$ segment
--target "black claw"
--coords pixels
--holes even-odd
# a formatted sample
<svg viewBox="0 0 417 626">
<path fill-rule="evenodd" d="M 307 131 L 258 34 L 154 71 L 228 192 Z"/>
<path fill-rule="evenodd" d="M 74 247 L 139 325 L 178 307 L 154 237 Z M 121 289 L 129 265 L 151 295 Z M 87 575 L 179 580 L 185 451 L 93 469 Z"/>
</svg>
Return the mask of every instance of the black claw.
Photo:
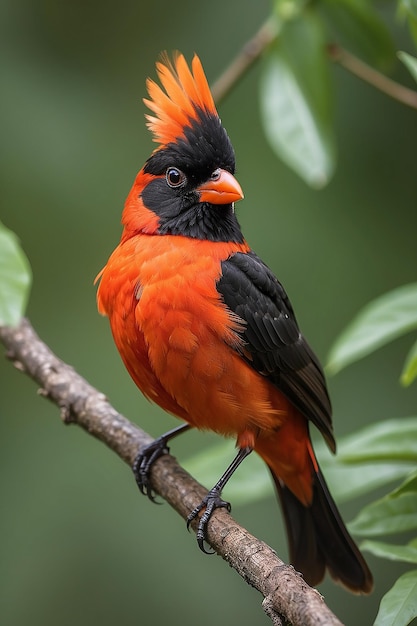
<svg viewBox="0 0 417 626">
<path fill-rule="evenodd" d="M 211 549 L 207 550 L 205 547 L 205 539 L 198 536 L 197 537 L 197 542 L 200 549 L 203 553 L 207 555 L 211 555 L 215 554 L 215 551 Z"/>
<path fill-rule="evenodd" d="M 190 424 L 183 424 L 173 429 L 156 439 L 150 444 L 142 448 L 134 461 L 132 468 L 137 484 L 141 493 L 147 496 L 152 502 L 156 502 L 154 492 L 153 494 L 150 478 L 150 472 L 152 464 L 161 456 L 169 453 L 169 449 L 167 445 L 168 441 L 190 428 Z"/>
<path fill-rule="evenodd" d="M 166 440 L 162 437 L 141 449 L 134 461 L 132 468 L 138 487 L 141 493 L 147 496 L 152 502 L 157 503 L 155 499 L 155 495 L 152 489 L 150 479 L 150 472 L 152 464 L 161 456 L 169 453 L 169 449 L 166 444 Z"/>
<path fill-rule="evenodd" d="M 207 551 L 204 544 L 207 542 L 207 527 L 213 513 L 217 508 L 226 508 L 229 513 L 231 510 L 231 506 L 229 502 L 223 500 L 219 491 L 213 488 L 202 501 L 187 517 L 187 528 L 188 530 L 191 523 L 204 508 L 205 510 L 199 521 L 196 534 L 197 542 L 200 550 L 206 554 L 214 554 L 214 551 Z"/>
</svg>

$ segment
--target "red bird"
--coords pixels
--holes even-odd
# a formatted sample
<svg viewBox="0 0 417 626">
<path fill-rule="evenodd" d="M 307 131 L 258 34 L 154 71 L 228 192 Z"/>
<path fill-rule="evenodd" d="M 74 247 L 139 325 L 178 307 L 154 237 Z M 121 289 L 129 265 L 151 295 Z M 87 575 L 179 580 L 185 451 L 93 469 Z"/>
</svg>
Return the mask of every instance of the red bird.
<svg viewBox="0 0 417 626">
<path fill-rule="evenodd" d="M 167 440 L 189 427 L 212 430 L 225 436 L 236 436 L 238 455 L 202 503 L 189 515 L 189 522 L 204 510 L 196 536 L 203 551 L 208 520 L 215 507 L 230 506 L 220 498 L 222 489 L 240 462 L 254 449 L 269 466 L 283 508 L 289 540 L 291 562 L 311 586 L 321 582 L 327 567 L 332 577 L 354 592 L 371 592 L 373 578 L 362 556 L 345 527 L 318 466 L 309 435 L 309 420 L 320 430 L 331 450 L 335 451 L 330 402 L 321 365 L 299 329 L 289 298 L 274 274 L 251 249 L 242 235 L 233 204 L 244 196 L 235 176 L 235 155 L 229 138 L 221 123 L 200 60 L 195 55 L 190 69 L 182 55 L 176 55 L 172 63 L 166 55 L 156 66 L 162 88 L 148 79 L 148 125 L 158 145 L 138 174 L 126 202 L 122 219 L 124 227 L 120 243 L 101 272 L 97 298 L 99 312 L 109 317 L 113 338 L 128 371 L 143 395 L 187 423 L 161 437 L 139 455 L 134 470 L 141 491 L 152 497 L 148 470 L 155 459 L 167 451 Z"/>
</svg>

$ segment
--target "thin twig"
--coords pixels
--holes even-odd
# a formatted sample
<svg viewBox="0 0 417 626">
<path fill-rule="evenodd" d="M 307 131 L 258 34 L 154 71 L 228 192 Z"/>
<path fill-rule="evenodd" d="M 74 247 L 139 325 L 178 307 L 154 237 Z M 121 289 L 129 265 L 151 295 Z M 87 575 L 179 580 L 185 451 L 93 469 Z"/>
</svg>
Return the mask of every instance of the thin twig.
<svg viewBox="0 0 417 626">
<path fill-rule="evenodd" d="M 354 75 L 375 88 L 401 103 L 412 108 L 417 109 L 417 92 L 404 86 L 389 78 L 364 62 L 354 55 L 337 44 L 332 44 L 328 46 L 328 53 L 331 59 L 339 64 Z"/>
<path fill-rule="evenodd" d="M 127 463 L 131 465 L 140 447 L 147 444 L 152 440 L 150 436 L 117 412 L 110 404 L 104 395 L 96 390 L 71 367 L 56 357 L 48 347 L 39 338 L 28 321 L 24 319 L 16 328 L 0 327 L 0 341 L 5 345 L 9 359 L 23 372 L 29 375 L 41 388 L 41 394 L 48 398 L 59 407 L 64 422 L 76 424 L 104 443 Z M 216 552 L 234 568 L 244 580 L 260 591 L 264 598 L 263 607 L 275 625 L 282 622 L 281 616 L 294 626 L 343 626 L 330 610 L 319 593 L 308 586 L 302 578 L 292 567 L 285 564 L 270 547 L 250 534 L 242 527 L 223 509 L 219 509 L 212 517 L 209 527 L 209 542 Z M 208 492 L 179 466 L 173 457 L 165 454 L 152 467 L 152 487 L 162 497 L 185 519 Z"/>
<path fill-rule="evenodd" d="M 264 23 L 256 33 L 242 48 L 235 58 L 213 85 L 212 90 L 213 96 L 218 105 L 225 98 L 263 53 L 279 36 L 280 28 L 278 21 L 273 14 Z M 331 60 L 339 64 L 354 75 L 383 93 L 403 104 L 417 110 L 417 92 L 389 78 L 354 55 L 339 45 L 334 43 L 327 46 L 328 55 Z"/>
<path fill-rule="evenodd" d="M 249 69 L 259 58 L 268 46 L 277 38 L 279 31 L 278 23 L 273 14 L 260 28 L 252 38 L 245 44 L 232 62 L 212 86 L 212 91 L 213 97 L 218 105 L 236 85 Z"/>
</svg>

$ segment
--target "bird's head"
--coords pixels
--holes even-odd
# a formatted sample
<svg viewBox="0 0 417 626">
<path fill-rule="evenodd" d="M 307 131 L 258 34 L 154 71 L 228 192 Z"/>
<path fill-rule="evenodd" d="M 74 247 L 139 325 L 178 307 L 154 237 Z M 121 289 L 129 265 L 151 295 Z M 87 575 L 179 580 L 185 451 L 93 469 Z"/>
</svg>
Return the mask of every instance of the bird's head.
<svg viewBox="0 0 417 626">
<path fill-rule="evenodd" d="M 182 235 L 194 238 L 221 241 L 243 242 L 243 237 L 234 213 L 234 203 L 244 197 L 241 188 L 234 175 L 235 167 L 234 151 L 229 138 L 221 123 L 199 58 L 195 55 L 190 69 L 182 55 L 177 54 L 171 62 L 166 54 L 157 65 L 157 73 L 164 89 L 150 79 L 146 82 L 150 99 L 143 100 L 153 114 L 146 116 L 148 126 L 159 145 L 146 162 L 139 174 L 127 199 L 122 219 L 125 229 L 123 237 L 127 238 L 137 233 Z"/>
</svg>

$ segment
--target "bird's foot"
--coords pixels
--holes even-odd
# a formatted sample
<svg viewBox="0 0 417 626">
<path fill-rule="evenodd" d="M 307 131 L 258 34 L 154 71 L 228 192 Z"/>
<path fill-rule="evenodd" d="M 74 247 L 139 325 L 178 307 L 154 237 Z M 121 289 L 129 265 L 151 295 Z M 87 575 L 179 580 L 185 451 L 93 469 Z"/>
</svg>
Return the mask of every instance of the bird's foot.
<svg viewBox="0 0 417 626">
<path fill-rule="evenodd" d="M 150 480 L 150 472 L 152 464 L 160 457 L 169 453 L 169 449 L 166 437 L 161 436 L 148 445 L 143 447 L 135 459 L 132 468 L 137 484 L 141 493 L 147 496 L 152 502 L 156 502 L 154 492 L 153 492 Z"/>
<path fill-rule="evenodd" d="M 132 468 L 137 484 L 141 493 L 145 495 L 153 502 L 155 502 L 155 496 L 153 492 L 150 480 L 150 471 L 153 464 L 159 457 L 169 453 L 168 442 L 190 428 L 190 424 L 186 423 L 176 427 L 162 435 L 148 445 L 143 447 L 135 459 Z"/>
<path fill-rule="evenodd" d="M 229 513 L 231 510 L 231 506 L 229 502 L 225 501 L 221 498 L 221 492 L 219 489 L 213 488 L 208 493 L 206 497 L 202 501 L 187 517 L 187 527 L 188 529 L 191 523 L 203 509 L 206 509 L 199 520 L 196 534 L 197 542 L 201 550 L 206 554 L 213 554 L 215 551 L 209 551 L 205 549 L 204 542 L 207 541 L 207 527 L 213 513 L 218 508 L 226 508 Z"/>
</svg>

